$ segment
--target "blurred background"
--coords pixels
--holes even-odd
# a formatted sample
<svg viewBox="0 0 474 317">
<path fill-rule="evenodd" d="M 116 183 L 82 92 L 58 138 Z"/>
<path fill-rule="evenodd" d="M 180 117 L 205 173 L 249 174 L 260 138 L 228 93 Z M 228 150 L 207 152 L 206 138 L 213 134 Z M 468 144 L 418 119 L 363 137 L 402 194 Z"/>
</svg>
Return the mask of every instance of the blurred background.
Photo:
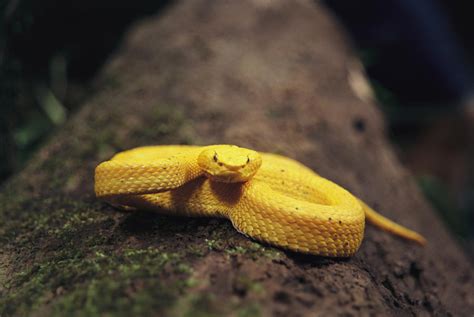
<svg viewBox="0 0 474 317">
<path fill-rule="evenodd" d="M 403 163 L 415 176 L 421 189 L 474 260 L 474 95 L 472 74 L 474 59 L 474 21 L 471 16 L 471 3 L 466 0 L 388 0 L 384 1 L 364 0 L 353 2 L 341 0 L 325 0 L 326 5 L 351 36 L 352 43 L 365 68 L 379 105 L 386 115 L 391 139 Z M 134 0 L 101 1 L 99 6 L 95 1 L 68 2 L 55 0 L 7 0 L 0 3 L 0 184 L 18 171 L 32 155 L 80 106 L 94 92 L 91 80 L 103 64 L 120 44 L 126 30 L 133 23 L 149 15 L 158 13 L 171 5 L 170 1 Z"/>
</svg>

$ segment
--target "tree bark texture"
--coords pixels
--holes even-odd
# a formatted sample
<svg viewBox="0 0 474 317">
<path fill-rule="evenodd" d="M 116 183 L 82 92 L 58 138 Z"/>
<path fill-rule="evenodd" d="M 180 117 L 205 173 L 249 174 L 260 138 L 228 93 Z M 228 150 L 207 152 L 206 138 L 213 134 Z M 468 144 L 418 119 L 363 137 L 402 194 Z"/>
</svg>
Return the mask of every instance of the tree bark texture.
<svg viewBox="0 0 474 317">
<path fill-rule="evenodd" d="M 102 315 L 209 316 L 219 315 L 242 316 L 361 316 L 440 315 L 471 316 L 474 311 L 473 268 L 420 193 L 413 179 L 398 161 L 385 136 L 383 118 L 374 103 L 359 98 L 349 80 L 356 60 L 345 35 L 326 9 L 317 2 L 297 1 L 195 1 L 176 2 L 163 13 L 134 26 L 121 47 L 96 80 L 96 92 L 74 116 L 37 154 L 27 167 L 4 186 L 0 198 L 0 315 L 63 316 L 70 313 L 88 316 Z M 118 211 L 96 199 L 93 192 L 93 172 L 96 165 L 118 151 L 141 145 L 178 143 L 199 144 L 230 143 L 293 157 L 351 191 L 383 214 L 423 234 L 430 242 L 423 248 L 367 225 L 363 246 L 351 259 L 330 259 L 287 252 L 252 241 L 237 232 L 227 220 L 183 218 L 140 212 Z"/>
</svg>

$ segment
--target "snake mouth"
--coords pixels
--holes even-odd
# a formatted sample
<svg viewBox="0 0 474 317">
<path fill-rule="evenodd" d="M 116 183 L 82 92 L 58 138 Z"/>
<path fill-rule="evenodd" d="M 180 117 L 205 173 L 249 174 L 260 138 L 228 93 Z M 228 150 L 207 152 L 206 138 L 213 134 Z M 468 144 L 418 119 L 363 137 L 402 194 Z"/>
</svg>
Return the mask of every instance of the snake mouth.
<svg viewBox="0 0 474 317">
<path fill-rule="evenodd" d="M 208 171 L 205 171 L 204 173 L 206 177 L 213 181 L 225 183 L 235 183 L 244 182 L 246 181 L 240 173 L 235 171 L 228 171 L 216 173 L 212 173 Z"/>
</svg>

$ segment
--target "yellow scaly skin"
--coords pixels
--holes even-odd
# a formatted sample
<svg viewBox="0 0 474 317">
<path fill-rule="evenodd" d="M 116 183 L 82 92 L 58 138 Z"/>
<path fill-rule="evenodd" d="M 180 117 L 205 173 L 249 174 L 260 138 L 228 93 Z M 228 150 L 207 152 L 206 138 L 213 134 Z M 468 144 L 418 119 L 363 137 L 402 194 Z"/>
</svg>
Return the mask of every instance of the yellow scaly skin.
<svg viewBox="0 0 474 317">
<path fill-rule="evenodd" d="M 95 172 L 95 190 L 97 197 L 124 208 L 151 210 L 171 214 L 191 216 L 213 216 L 229 218 L 238 231 L 257 240 L 295 251 L 325 256 L 342 257 L 352 256 L 358 249 L 363 239 L 366 218 L 380 228 L 422 244 L 426 242 L 422 236 L 393 222 L 377 213 L 360 200 L 338 185 L 316 174 L 310 169 L 296 161 L 279 155 L 258 152 L 230 145 L 192 146 L 171 145 L 141 147 L 119 153 L 110 160 L 98 165 Z"/>
</svg>

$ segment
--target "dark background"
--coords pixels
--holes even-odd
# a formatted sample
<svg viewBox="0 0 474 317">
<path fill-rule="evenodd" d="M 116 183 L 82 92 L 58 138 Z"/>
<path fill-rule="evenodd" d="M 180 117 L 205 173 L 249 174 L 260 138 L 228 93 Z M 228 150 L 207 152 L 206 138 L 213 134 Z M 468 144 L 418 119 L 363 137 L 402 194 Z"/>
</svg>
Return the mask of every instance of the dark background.
<svg viewBox="0 0 474 317">
<path fill-rule="evenodd" d="M 327 0 L 326 4 L 348 31 L 365 67 L 380 106 L 385 112 L 389 125 L 389 132 L 401 159 L 416 177 L 422 190 L 469 252 L 474 255 L 474 170 L 474 153 L 472 124 L 463 113 L 463 107 L 474 103 L 471 72 L 474 59 L 474 28 L 469 1 L 425 1 L 393 0 L 385 1 L 365 0 L 355 3 L 339 0 Z M 53 1 L 10 0 L 0 3 L 0 134 L 0 182 L 4 181 L 20 169 L 40 145 L 77 110 L 81 103 L 93 93 L 92 79 L 101 66 L 119 45 L 128 27 L 139 19 L 166 9 L 169 1 L 103 1 L 99 6 L 92 1 L 71 2 Z"/>
</svg>

